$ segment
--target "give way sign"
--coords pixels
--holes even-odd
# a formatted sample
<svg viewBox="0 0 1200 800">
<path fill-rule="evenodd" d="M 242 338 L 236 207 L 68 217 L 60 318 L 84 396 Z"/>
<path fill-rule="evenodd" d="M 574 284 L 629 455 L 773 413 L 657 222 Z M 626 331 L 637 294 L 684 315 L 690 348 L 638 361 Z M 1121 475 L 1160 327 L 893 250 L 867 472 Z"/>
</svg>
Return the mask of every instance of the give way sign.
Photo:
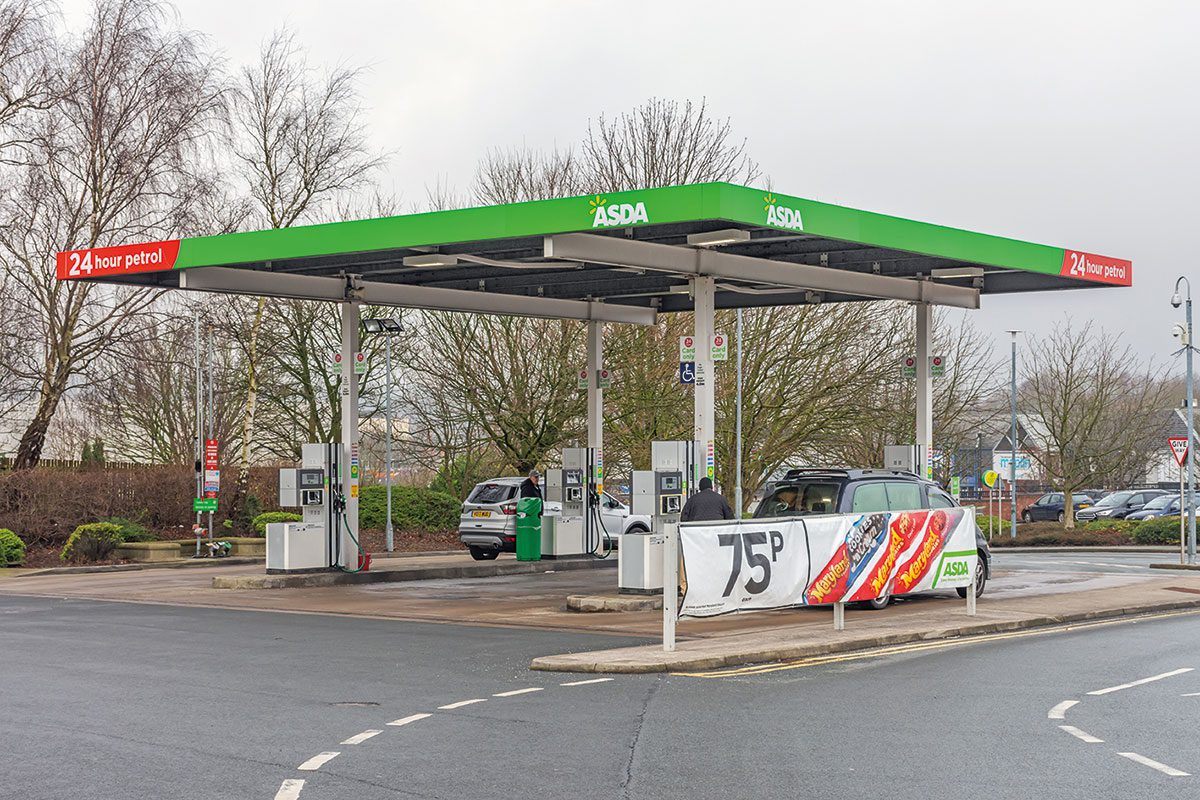
<svg viewBox="0 0 1200 800">
<path fill-rule="evenodd" d="M 1185 437 L 1169 437 L 1168 442 L 1178 464 L 1182 467 L 1187 456 L 1188 446 L 1188 439 Z"/>
</svg>

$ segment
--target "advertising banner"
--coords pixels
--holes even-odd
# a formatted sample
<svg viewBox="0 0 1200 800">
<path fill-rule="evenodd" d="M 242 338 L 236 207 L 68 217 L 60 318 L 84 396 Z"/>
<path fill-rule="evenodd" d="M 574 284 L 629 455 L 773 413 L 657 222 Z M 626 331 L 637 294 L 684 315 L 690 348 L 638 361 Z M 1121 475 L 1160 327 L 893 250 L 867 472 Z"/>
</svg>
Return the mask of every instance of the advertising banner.
<svg viewBox="0 0 1200 800">
<path fill-rule="evenodd" d="M 687 581 L 680 616 L 705 617 L 740 611 L 871 600 L 883 596 L 968 586 L 976 566 L 975 509 L 958 508 L 752 520 L 728 523 L 680 525 L 680 541 Z"/>
</svg>

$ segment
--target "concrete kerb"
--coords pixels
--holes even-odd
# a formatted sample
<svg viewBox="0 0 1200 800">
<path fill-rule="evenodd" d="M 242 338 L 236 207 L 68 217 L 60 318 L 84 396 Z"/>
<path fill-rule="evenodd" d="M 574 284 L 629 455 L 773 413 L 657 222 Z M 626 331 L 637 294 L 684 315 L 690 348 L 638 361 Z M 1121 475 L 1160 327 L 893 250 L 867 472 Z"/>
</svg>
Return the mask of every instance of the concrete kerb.
<svg viewBox="0 0 1200 800">
<path fill-rule="evenodd" d="M 213 578 L 212 589 L 274 589 L 355 585 L 441 579 L 481 578 L 549 572 L 561 572 L 587 569 L 616 568 L 616 561 L 582 558 L 532 562 L 504 561 L 468 562 L 460 564 L 407 566 L 360 572 L 327 571 L 296 574 L 235 576 L 217 576 Z"/>
<path fill-rule="evenodd" d="M 732 641 L 734 637 L 680 641 L 674 653 L 663 653 L 660 644 L 593 652 L 547 656 L 532 659 L 531 670 L 551 672 L 633 674 L 700 671 L 739 666 L 768 663 L 859 651 L 900 644 L 977 636 L 1097 620 L 1133 617 L 1158 612 L 1186 609 L 1200 609 L 1200 597 L 1190 600 L 1149 603 L 1124 607 L 1050 615 L 1030 615 L 1018 618 L 965 623 L 931 629 L 855 636 L 851 631 L 846 638 L 836 641 L 758 645 Z M 749 638 L 755 634 L 744 634 L 736 638 Z"/>
<path fill-rule="evenodd" d="M 1159 546 L 1140 546 L 1136 545 L 1116 546 L 1025 546 L 1010 547 L 991 543 L 991 551 L 993 556 L 1004 553 L 1019 553 L 1023 554 L 1036 553 L 1145 553 L 1149 554 L 1168 553 L 1178 553 L 1178 548 Z"/>
<path fill-rule="evenodd" d="M 1151 569 L 1173 570 L 1196 571 L 1200 571 L 1200 564 L 1165 563 L 1155 563 L 1149 565 Z"/>
<path fill-rule="evenodd" d="M 191 558 L 168 561 L 65 567 L 56 567 L 24 571 L 12 578 L 22 578 L 46 575 L 88 574 L 95 573 L 137 571 L 153 569 L 170 569 L 215 567 L 258 564 L 264 563 L 264 559 L 259 557 L 231 557 L 220 558 Z"/>
</svg>

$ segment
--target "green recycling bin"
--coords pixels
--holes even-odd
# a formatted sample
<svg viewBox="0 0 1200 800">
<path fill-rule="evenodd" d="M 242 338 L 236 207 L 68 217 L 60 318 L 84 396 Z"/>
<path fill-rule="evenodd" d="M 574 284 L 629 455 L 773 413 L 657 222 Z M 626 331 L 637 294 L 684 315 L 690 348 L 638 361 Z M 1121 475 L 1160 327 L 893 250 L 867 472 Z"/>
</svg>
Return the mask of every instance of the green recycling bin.
<svg viewBox="0 0 1200 800">
<path fill-rule="evenodd" d="M 519 561 L 541 561 L 541 529 L 542 499 L 534 497 L 519 499 L 516 510 L 516 556 Z"/>
</svg>

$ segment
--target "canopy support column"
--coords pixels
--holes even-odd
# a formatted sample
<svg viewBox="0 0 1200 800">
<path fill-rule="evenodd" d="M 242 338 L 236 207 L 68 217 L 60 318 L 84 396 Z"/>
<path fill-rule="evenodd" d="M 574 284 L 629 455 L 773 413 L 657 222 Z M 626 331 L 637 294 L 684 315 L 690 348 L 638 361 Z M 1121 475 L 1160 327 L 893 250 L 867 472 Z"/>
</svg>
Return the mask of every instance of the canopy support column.
<svg viewBox="0 0 1200 800">
<path fill-rule="evenodd" d="M 342 302 L 341 307 L 341 360 L 342 366 L 341 383 L 341 448 L 339 477 L 331 476 L 331 487 L 338 479 L 345 502 L 342 525 L 335 535 L 339 544 L 337 565 L 351 569 L 358 567 L 358 546 L 354 543 L 359 537 L 359 401 L 358 377 L 355 371 L 355 357 L 360 348 L 360 302 Z"/>
<path fill-rule="evenodd" d="M 919 447 L 920 459 L 918 466 L 918 475 L 923 478 L 929 477 L 930 455 L 932 444 L 932 381 L 930 360 L 931 352 L 932 320 L 932 306 L 927 303 L 916 303 L 915 308 L 916 411 L 916 443 Z"/>
<path fill-rule="evenodd" d="M 715 278 L 711 276 L 697 276 L 691 279 L 695 321 L 695 344 L 696 350 L 694 400 L 694 438 L 702 449 L 705 467 L 701 471 L 701 476 L 716 477 L 709 470 L 715 470 L 715 463 L 709 464 L 707 460 L 707 452 L 714 451 L 715 427 L 715 371 L 712 356 L 712 341 L 714 333 L 715 301 Z"/>
<path fill-rule="evenodd" d="M 587 324 L 587 371 L 588 377 L 587 400 L 587 446 L 594 450 L 595 468 L 594 479 L 602 492 L 604 479 L 603 460 L 603 405 L 604 391 L 600 384 L 600 376 L 603 369 L 603 322 L 591 319 Z"/>
</svg>

